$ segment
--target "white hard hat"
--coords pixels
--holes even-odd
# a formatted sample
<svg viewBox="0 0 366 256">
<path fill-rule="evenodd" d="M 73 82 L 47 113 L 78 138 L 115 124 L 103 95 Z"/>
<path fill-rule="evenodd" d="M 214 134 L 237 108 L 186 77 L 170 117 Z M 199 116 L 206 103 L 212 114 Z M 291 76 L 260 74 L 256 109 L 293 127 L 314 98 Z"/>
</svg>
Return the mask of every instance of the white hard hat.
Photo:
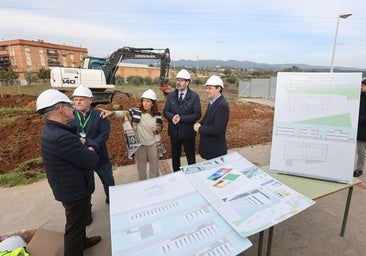
<svg viewBox="0 0 366 256">
<path fill-rule="evenodd" d="M 150 89 L 146 90 L 142 95 L 141 98 L 145 98 L 153 100 L 157 100 L 157 97 L 155 93 L 152 89 Z"/>
<path fill-rule="evenodd" d="M 37 99 L 36 104 L 36 111 L 39 113 L 45 113 L 46 109 L 53 106 L 58 103 L 62 102 L 71 104 L 72 102 L 65 94 L 55 89 L 48 89 L 40 94 Z"/>
<path fill-rule="evenodd" d="M 216 75 L 212 75 L 207 81 L 205 84 L 207 87 L 207 85 L 214 86 L 222 86 L 220 87 L 224 88 L 223 80 L 218 76 Z"/>
<path fill-rule="evenodd" d="M 83 85 L 79 85 L 74 91 L 72 95 L 70 96 L 72 97 L 76 96 L 92 98 L 93 96 L 92 92 L 87 86 Z"/>
<path fill-rule="evenodd" d="M 186 69 L 183 69 L 181 70 L 177 73 L 176 78 L 179 78 L 187 80 L 191 80 L 191 77 L 189 73 Z"/>
<path fill-rule="evenodd" d="M 17 248 L 26 246 L 27 244 L 20 235 L 14 235 L 7 238 L 0 242 L 0 252 L 11 251 Z M 19 255 L 23 255 L 21 252 Z"/>
</svg>

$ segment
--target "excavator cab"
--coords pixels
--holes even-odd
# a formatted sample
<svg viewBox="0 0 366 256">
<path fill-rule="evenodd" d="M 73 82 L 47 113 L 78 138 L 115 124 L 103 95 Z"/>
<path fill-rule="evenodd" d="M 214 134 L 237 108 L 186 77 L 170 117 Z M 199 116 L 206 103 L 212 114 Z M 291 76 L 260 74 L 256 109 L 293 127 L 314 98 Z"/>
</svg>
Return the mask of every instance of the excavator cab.
<svg viewBox="0 0 366 256">
<path fill-rule="evenodd" d="M 116 90 L 115 89 L 115 75 L 119 67 L 119 63 L 128 59 L 155 59 L 160 60 L 160 87 L 165 96 L 168 94 L 171 88 L 167 85 L 170 63 L 170 52 L 168 48 L 164 49 L 143 48 L 123 47 L 112 53 L 109 58 L 87 57 L 83 60 L 82 68 L 73 68 L 55 67 L 51 69 L 51 86 L 64 90 L 76 88 L 78 85 L 83 84 L 89 87 L 93 93 L 95 103 L 109 103 L 118 98 L 122 99 L 131 96 Z"/>
</svg>

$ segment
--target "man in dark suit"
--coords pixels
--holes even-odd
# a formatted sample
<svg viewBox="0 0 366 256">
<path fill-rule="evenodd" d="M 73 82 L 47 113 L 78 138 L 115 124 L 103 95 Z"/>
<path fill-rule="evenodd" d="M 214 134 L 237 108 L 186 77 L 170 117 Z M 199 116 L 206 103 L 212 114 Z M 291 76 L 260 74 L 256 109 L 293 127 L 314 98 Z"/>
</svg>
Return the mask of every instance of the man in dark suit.
<svg viewBox="0 0 366 256">
<path fill-rule="evenodd" d="M 226 133 L 230 110 L 227 102 L 222 93 L 224 86 L 222 79 L 218 76 L 214 75 L 207 80 L 206 84 L 206 92 L 208 96 L 209 100 L 209 105 L 203 118 L 198 124 L 198 122 L 194 124 L 194 130 L 200 134 L 199 151 L 202 158 L 207 160 L 211 159 L 227 154 L 227 150 Z"/>
<path fill-rule="evenodd" d="M 106 142 L 109 138 L 110 132 L 110 124 L 108 119 L 100 117 L 101 112 L 92 107 L 93 97 L 91 90 L 87 87 L 83 85 L 80 85 L 73 91 L 72 98 L 74 102 L 75 108 L 74 114 L 75 118 L 69 125 L 76 128 L 76 132 L 82 141 L 86 141 L 93 146 L 99 157 L 99 161 L 94 170 L 98 175 L 103 185 L 106 197 L 105 203 L 109 204 L 109 186 L 114 186 L 115 184 L 112 169 L 112 165 L 108 154 Z M 90 224 L 93 219 L 89 219 Z"/>
<path fill-rule="evenodd" d="M 189 86 L 191 79 L 189 72 L 183 69 L 178 72 L 176 79 L 176 90 L 170 92 L 167 97 L 163 112 L 164 117 L 168 120 L 168 134 L 170 138 L 172 155 L 172 164 L 174 172 L 179 171 L 181 164 L 180 159 L 183 146 L 187 161 L 189 165 L 196 163 L 195 152 L 195 145 L 196 134 L 193 128 L 194 123 L 201 118 L 201 107 L 199 95 L 190 89 Z"/>
</svg>

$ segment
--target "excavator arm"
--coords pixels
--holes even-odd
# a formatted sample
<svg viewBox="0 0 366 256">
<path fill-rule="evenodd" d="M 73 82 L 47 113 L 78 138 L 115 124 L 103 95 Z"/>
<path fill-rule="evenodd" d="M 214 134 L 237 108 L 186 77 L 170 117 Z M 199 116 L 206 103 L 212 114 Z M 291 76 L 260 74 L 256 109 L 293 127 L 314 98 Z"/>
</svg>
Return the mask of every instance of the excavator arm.
<svg viewBox="0 0 366 256">
<path fill-rule="evenodd" d="M 168 78 L 170 63 L 170 52 L 168 48 L 165 49 L 164 52 L 157 52 L 162 49 L 144 48 L 123 47 L 119 49 L 112 53 L 103 66 L 102 69 L 105 75 L 107 84 L 115 84 L 115 75 L 118 69 L 118 64 L 124 60 L 129 59 L 160 59 L 160 87 L 166 84 Z"/>
</svg>

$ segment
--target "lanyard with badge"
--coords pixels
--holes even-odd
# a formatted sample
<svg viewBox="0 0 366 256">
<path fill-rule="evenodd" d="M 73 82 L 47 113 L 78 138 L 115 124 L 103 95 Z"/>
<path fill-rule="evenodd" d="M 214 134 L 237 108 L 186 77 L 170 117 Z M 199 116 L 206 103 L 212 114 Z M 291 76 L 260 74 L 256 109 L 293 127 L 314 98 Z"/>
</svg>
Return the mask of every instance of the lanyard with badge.
<svg viewBox="0 0 366 256">
<path fill-rule="evenodd" d="M 77 115 L 79 122 L 80 126 L 82 129 L 83 130 L 79 133 L 82 138 L 85 138 L 86 137 L 85 128 L 91 117 L 91 113 L 89 111 L 89 114 L 85 120 L 84 122 L 83 122 L 79 112 L 77 110 Z"/>
</svg>

